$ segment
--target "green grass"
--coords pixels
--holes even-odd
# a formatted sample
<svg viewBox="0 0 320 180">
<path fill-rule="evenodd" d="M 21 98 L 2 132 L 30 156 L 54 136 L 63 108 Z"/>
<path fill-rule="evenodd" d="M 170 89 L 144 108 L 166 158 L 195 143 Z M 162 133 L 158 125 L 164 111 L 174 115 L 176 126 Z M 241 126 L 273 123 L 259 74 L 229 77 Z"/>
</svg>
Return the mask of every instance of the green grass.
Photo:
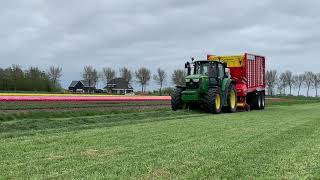
<svg viewBox="0 0 320 180">
<path fill-rule="evenodd" d="M 300 97 L 294 96 L 275 96 L 274 99 L 279 99 L 277 100 L 268 100 L 269 105 L 277 105 L 288 106 L 298 104 L 303 104 L 318 103 L 320 102 L 320 98 L 316 97 L 310 97 L 298 96 Z"/>
<path fill-rule="evenodd" d="M 320 179 L 320 103 L 302 104 L 298 102 L 289 104 L 284 101 L 277 103 L 269 102 L 270 106 L 264 111 L 243 112 L 232 114 L 213 115 L 200 112 L 188 111 L 173 112 L 168 109 L 164 109 L 141 111 L 120 111 L 116 113 L 111 113 L 80 117 L 30 118 L 21 118 L 7 119 L 0 124 L 0 179 L 51 179 L 149 179 L 211 179 L 215 178 L 222 179 Z"/>
<path fill-rule="evenodd" d="M 34 101 L 36 102 L 0 102 L 0 110 L 30 110 L 37 109 L 35 110 L 48 109 L 60 109 L 81 108 L 96 108 L 105 107 L 134 106 L 156 105 L 170 104 L 170 102 L 164 101 L 159 101 L 139 102 L 102 102 L 104 101 L 98 102 L 47 102 L 41 102 Z"/>
<path fill-rule="evenodd" d="M 79 117 L 100 115 L 113 114 L 125 113 L 130 112 L 137 112 L 154 111 L 152 107 L 156 107 L 156 109 L 162 109 L 170 106 L 170 102 L 162 101 L 152 101 L 150 102 L 87 102 L 0 102 L 0 121 L 4 121 L 20 119 L 34 119 L 49 118 L 72 117 Z"/>
</svg>

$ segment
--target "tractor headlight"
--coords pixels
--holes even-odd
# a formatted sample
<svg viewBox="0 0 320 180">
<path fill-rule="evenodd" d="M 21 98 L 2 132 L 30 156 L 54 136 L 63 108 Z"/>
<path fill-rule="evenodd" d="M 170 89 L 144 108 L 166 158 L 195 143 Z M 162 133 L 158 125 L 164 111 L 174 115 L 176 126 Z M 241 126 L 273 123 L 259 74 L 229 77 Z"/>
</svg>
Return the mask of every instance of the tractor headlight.
<svg viewBox="0 0 320 180">
<path fill-rule="evenodd" d="M 198 83 L 200 80 L 201 79 L 193 79 L 193 82 Z"/>
<path fill-rule="evenodd" d="M 190 79 L 185 79 L 186 82 L 190 82 Z"/>
</svg>

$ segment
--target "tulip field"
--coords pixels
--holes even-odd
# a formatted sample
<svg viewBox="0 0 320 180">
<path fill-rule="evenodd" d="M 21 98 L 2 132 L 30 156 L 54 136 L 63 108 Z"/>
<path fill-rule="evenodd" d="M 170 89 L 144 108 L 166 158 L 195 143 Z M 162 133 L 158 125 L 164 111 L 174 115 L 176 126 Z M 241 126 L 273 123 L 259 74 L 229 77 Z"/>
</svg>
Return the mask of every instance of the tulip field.
<svg viewBox="0 0 320 180">
<path fill-rule="evenodd" d="M 320 98 L 304 98 L 288 97 L 272 98 L 267 100 L 267 108 L 263 111 L 229 113 L 214 115 L 199 111 L 184 110 L 173 112 L 170 108 L 170 98 L 153 96 L 124 96 L 44 94 L 0 94 L 0 179 L 320 179 Z"/>
</svg>

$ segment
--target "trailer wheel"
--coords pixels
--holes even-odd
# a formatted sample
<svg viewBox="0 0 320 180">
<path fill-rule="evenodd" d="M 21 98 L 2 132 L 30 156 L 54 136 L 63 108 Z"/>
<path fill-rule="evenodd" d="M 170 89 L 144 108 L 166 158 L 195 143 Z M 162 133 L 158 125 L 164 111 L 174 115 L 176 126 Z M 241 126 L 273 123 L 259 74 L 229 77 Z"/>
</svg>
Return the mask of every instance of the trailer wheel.
<svg viewBox="0 0 320 180">
<path fill-rule="evenodd" d="M 174 90 L 171 95 L 171 104 L 172 110 L 176 111 L 182 109 L 183 107 L 182 101 L 181 99 L 182 89 L 180 88 L 178 88 Z"/>
<path fill-rule="evenodd" d="M 261 99 L 261 94 L 259 91 L 256 96 L 256 102 L 257 100 L 256 109 L 259 110 L 261 109 L 262 102 Z"/>
<path fill-rule="evenodd" d="M 222 101 L 221 92 L 219 88 L 215 89 L 209 89 L 207 94 L 204 98 L 204 102 L 203 103 L 204 107 L 207 112 L 215 114 L 219 114 L 221 112 L 222 106 Z"/>
<path fill-rule="evenodd" d="M 251 93 L 249 96 L 249 100 L 250 108 L 256 110 L 260 110 L 261 106 L 261 102 L 262 104 L 261 99 L 260 92 L 256 92 L 258 93 Z"/>
<path fill-rule="evenodd" d="M 234 84 L 230 84 L 228 92 L 228 96 L 227 99 L 228 101 L 227 112 L 233 113 L 237 111 L 237 92 Z"/>
<path fill-rule="evenodd" d="M 261 108 L 261 110 L 265 109 L 265 94 L 266 93 L 262 92 L 260 94 L 261 102 L 260 110 Z"/>
</svg>

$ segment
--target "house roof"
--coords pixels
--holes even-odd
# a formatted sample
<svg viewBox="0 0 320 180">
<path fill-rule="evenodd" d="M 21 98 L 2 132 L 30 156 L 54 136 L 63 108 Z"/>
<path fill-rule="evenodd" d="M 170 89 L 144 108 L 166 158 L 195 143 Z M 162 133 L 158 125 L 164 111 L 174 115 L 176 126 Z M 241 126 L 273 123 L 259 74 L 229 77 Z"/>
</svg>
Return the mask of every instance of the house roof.
<svg viewBox="0 0 320 180">
<path fill-rule="evenodd" d="M 107 85 L 104 89 L 112 88 L 113 89 L 133 89 L 130 83 L 129 83 L 123 78 L 116 78 L 114 79 L 113 79 L 107 83 Z"/>
<path fill-rule="evenodd" d="M 84 85 L 84 87 L 96 88 L 95 87 L 94 83 L 90 84 L 90 87 L 89 84 L 87 81 L 83 80 L 79 81 Z"/>
<path fill-rule="evenodd" d="M 79 81 L 72 81 L 70 85 L 68 86 L 71 87 L 75 87 Z"/>
<path fill-rule="evenodd" d="M 89 86 L 88 82 L 86 81 L 83 80 L 79 81 L 72 81 L 69 87 L 74 87 L 80 82 L 84 87 L 88 88 Z M 90 86 L 91 88 L 95 88 L 95 87 L 92 83 Z"/>
</svg>

